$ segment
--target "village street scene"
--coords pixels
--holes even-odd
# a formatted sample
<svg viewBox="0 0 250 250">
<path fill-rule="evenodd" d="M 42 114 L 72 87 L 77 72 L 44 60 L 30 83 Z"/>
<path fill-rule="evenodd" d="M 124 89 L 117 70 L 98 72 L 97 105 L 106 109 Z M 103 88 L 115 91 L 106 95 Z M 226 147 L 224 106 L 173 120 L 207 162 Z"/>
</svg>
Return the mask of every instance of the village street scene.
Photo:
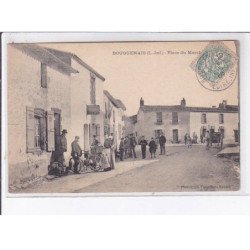
<svg viewBox="0 0 250 250">
<path fill-rule="evenodd" d="M 229 191 L 238 191 L 240 187 L 240 142 L 238 92 L 238 80 L 228 90 L 216 92 L 205 89 L 196 78 L 190 67 L 179 67 L 176 62 L 188 66 L 199 53 L 195 52 L 181 58 L 173 52 L 172 59 L 162 57 L 158 59 L 150 53 L 152 60 L 138 56 L 129 65 L 130 59 L 118 52 L 112 52 L 112 46 L 120 49 L 121 45 L 103 44 L 64 44 L 8 44 L 8 185 L 10 194 L 37 194 L 78 193 L 83 194 L 104 193 L 139 193 Z M 205 44 L 180 44 L 170 46 L 189 46 L 201 51 Z M 125 49 L 138 49 L 137 45 L 129 44 Z M 152 50 L 152 45 L 148 43 L 144 47 Z M 182 74 L 190 74 L 190 79 L 186 79 Z M 162 43 L 160 49 L 169 45 Z M 183 78 L 183 87 L 178 81 Z M 174 73 L 176 66 L 179 74 Z M 160 64 L 156 67 L 157 60 Z"/>
</svg>

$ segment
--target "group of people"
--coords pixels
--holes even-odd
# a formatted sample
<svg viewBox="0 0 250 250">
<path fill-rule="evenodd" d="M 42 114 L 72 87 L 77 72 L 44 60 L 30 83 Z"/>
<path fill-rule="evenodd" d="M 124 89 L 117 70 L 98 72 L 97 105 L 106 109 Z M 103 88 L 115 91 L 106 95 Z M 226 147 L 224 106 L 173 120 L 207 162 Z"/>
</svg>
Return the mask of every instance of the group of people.
<svg viewBox="0 0 250 250">
<path fill-rule="evenodd" d="M 146 152 L 147 146 L 149 147 L 149 151 L 151 156 L 151 158 L 156 158 L 156 153 L 158 146 L 159 143 L 160 147 L 160 155 L 165 155 L 166 151 L 166 147 L 165 146 L 166 142 L 166 138 L 163 133 L 157 139 L 159 140 L 157 140 L 152 137 L 149 143 L 148 142 L 143 135 L 138 142 L 134 134 L 130 134 L 130 136 L 126 136 L 125 138 L 121 138 L 121 141 L 119 146 L 120 160 L 123 161 L 125 157 L 126 158 L 130 157 L 133 158 L 137 158 L 135 150 L 135 148 L 137 144 L 141 146 L 141 151 L 142 159 L 146 159 Z"/>
<path fill-rule="evenodd" d="M 66 169 L 67 167 L 65 161 L 64 153 L 67 152 L 67 141 L 66 137 L 67 131 L 66 129 L 63 129 L 61 134 L 57 139 L 57 148 L 53 153 L 52 162 L 59 162 Z M 115 168 L 115 164 L 114 141 L 113 134 L 109 135 L 111 136 L 106 135 L 105 138 L 103 147 L 104 147 L 103 153 L 105 156 L 107 160 L 108 167 L 105 168 L 113 169 Z M 76 135 L 74 140 L 71 144 L 71 156 L 74 162 L 73 171 L 78 174 L 78 170 L 76 166 L 79 164 L 80 158 L 83 154 L 83 151 L 79 144 L 80 137 Z M 93 148 L 98 146 L 102 146 L 95 135 L 94 134 L 93 139 L 91 146 Z"/>
<path fill-rule="evenodd" d="M 119 146 L 119 156 L 121 161 L 122 161 L 126 158 L 137 158 L 136 151 L 135 149 L 137 144 L 137 138 L 133 135 L 135 134 L 129 134 L 131 135 L 124 137 L 126 138 L 121 138 L 121 140 Z"/>
<path fill-rule="evenodd" d="M 196 133 L 194 131 L 192 139 L 191 136 L 187 133 L 185 134 L 184 139 L 185 145 L 187 145 L 189 149 L 190 148 L 192 147 L 192 144 L 197 144 L 198 142 L 198 137 Z"/>
</svg>

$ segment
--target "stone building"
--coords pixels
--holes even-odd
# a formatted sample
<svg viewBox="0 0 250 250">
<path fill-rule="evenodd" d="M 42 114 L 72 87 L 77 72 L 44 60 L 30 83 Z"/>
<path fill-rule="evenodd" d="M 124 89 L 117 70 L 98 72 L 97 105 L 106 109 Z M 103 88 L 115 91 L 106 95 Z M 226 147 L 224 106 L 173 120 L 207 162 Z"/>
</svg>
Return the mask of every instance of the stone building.
<svg viewBox="0 0 250 250">
<path fill-rule="evenodd" d="M 124 137 L 125 133 L 125 114 L 126 108 L 122 101 L 113 97 L 107 90 L 104 90 L 104 103 L 105 107 L 104 124 L 104 133 L 109 135 L 113 133 L 115 141 L 115 145 L 118 146 L 122 137 Z"/>
<path fill-rule="evenodd" d="M 134 132 L 138 137 L 145 136 L 148 140 L 151 137 L 159 137 L 160 133 L 164 133 L 167 139 L 167 143 L 183 143 L 185 134 L 187 133 L 192 137 L 195 132 L 198 137 L 198 143 L 203 135 L 203 138 L 207 130 L 214 132 L 224 132 L 224 143 L 233 143 L 238 142 L 238 124 L 239 120 L 238 116 L 238 106 L 234 105 L 228 105 L 225 100 L 216 107 L 190 107 L 186 106 L 186 100 L 182 98 L 180 105 L 145 105 L 144 100 L 140 99 L 140 106 L 135 120 L 134 116 L 130 117 L 130 122 L 125 123 L 127 124 L 126 130 Z"/>
<path fill-rule="evenodd" d="M 103 96 L 103 82 L 105 79 L 93 69 L 74 54 L 43 47 L 33 44 L 13 44 L 8 46 L 8 147 L 8 164 L 9 184 L 15 184 L 29 180 L 38 176 L 46 175 L 51 158 L 52 152 L 56 150 L 58 146 L 58 138 L 63 128 L 67 130 L 68 150 L 66 154 L 66 162 L 70 154 L 70 144 L 77 134 L 81 139 L 80 144 L 84 149 L 88 149 L 93 134 L 103 134 L 103 115 L 104 111 Z"/>
</svg>

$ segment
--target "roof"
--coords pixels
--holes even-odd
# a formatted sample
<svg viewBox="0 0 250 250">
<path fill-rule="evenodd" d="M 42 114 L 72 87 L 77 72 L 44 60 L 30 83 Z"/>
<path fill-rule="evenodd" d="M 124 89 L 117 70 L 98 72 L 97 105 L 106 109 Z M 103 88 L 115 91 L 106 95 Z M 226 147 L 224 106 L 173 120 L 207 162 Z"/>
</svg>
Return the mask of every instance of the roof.
<svg viewBox="0 0 250 250">
<path fill-rule="evenodd" d="M 190 107 L 178 105 L 169 105 L 171 106 L 165 105 L 143 105 L 145 106 L 141 106 L 140 109 L 145 112 L 155 112 L 174 111 L 180 111 L 199 112 L 216 112 L 229 113 L 233 113 L 238 112 L 238 106 L 236 105 L 226 105 L 226 107 L 225 108 L 219 107 Z"/>
<path fill-rule="evenodd" d="M 78 73 L 78 71 L 73 68 L 69 64 L 62 60 L 63 59 L 58 57 L 53 53 L 51 52 L 53 51 L 34 44 L 13 44 L 11 45 L 20 50 L 34 59 L 37 60 L 62 73 L 69 75 L 72 73 Z M 64 54 L 62 51 L 62 55 Z"/>
<path fill-rule="evenodd" d="M 132 123 L 136 123 L 137 121 L 137 115 L 132 115 L 134 116 L 130 116 L 126 118 L 129 119 Z"/>
<path fill-rule="evenodd" d="M 103 92 L 108 98 L 111 102 L 116 108 L 120 108 L 125 111 L 126 109 L 125 105 L 123 103 L 120 99 L 116 99 L 106 90 L 103 91 Z"/>
<path fill-rule="evenodd" d="M 72 53 L 58 50 L 39 46 L 40 45 L 32 44 L 20 44 L 14 43 L 16 44 L 11 44 L 15 47 L 33 58 L 41 62 L 62 73 L 66 74 L 75 73 L 79 73 L 77 70 L 71 67 L 71 59 L 73 59 L 79 64 L 91 72 L 103 81 L 105 81 L 105 78 L 96 71 L 90 66 L 81 60 L 79 57 Z"/>
<path fill-rule="evenodd" d="M 48 50 L 52 53 L 58 57 L 62 60 L 68 63 L 70 63 L 70 59 L 72 58 L 79 64 L 91 72 L 95 75 L 100 79 L 103 81 L 105 81 L 105 78 L 101 75 L 95 70 L 81 59 L 76 55 L 75 54 L 70 52 L 66 52 L 54 49 L 46 48 Z"/>
</svg>

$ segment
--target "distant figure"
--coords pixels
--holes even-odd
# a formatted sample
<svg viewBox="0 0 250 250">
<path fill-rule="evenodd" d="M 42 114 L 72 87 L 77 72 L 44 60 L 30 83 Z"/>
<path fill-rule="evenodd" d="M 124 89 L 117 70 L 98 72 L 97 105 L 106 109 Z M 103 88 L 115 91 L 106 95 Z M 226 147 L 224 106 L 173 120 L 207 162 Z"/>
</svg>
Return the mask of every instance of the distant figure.
<svg viewBox="0 0 250 250">
<path fill-rule="evenodd" d="M 160 155 L 165 155 L 165 150 L 166 138 L 163 133 L 162 133 L 159 138 L 160 150 L 161 150 Z"/>
<path fill-rule="evenodd" d="M 97 139 L 96 135 L 93 135 L 93 139 L 92 146 L 98 146 L 99 145 L 99 141 Z"/>
<path fill-rule="evenodd" d="M 124 157 L 127 158 L 129 157 L 130 151 L 130 140 L 128 136 L 126 136 L 124 142 Z"/>
<path fill-rule="evenodd" d="M 211 139 L 211 138 L 209 130 L 208 129 L 206 136 L 206 150 L 209 150 L 210 145 L 211 141 L 210 143 Z"/>
<path fill-rule="evenodd" d="M 136 145 L 136 139 L 132 133 L 130 136 L 130 157 L 135 158 L 137 158 L 136 155 L 135 149 Z"/>
<path fill-rule="evenodd" d="M 119 147 L 120 156 L 120 160 L 123 161 L 124 157 L 124 148 L 125 150 L 124 138 L 121 138 L 120 144 Z"/>
<path fill-rule="evenodd" d="M 187 138 L 188 134 L 186 133 L 184 137 L 185 145 L 187 144 Z"/>
<path fill-rule="evenodd" d="M 200 140 L 203 145 L 203 134 L 200 135 Z"/>
<path fill-rule="evenodd" d="M 189 134 L 187 136 L 187 142 L 188 148 L 191 148 L 192 146 L 192 140 Z"/>
<path fill-rule="evenodd" d="M 194 132 L 193 133 L 193 143 L 196 144 L 197 144 L 198 138 L 197 134 Z"/>
<path fill-rule="evenodd" d="M 144 136 L 143 135 L 139 144 L 141 145 L 142 159 L 145 159 L 146 157 L 146 147 L 148 143 L 146 142 L 148 141 L 146 141 Z"/>
<path fill-rule="evenodd" d="M 110 136 L 106 135 L 105 135 L 104 145 L 105 151 L 108 156 L 108 160 L 110 165 L 110 168 L 111 170 L 115 168 L 115 161 L 114 144 L 114 140 L 111 134 Z"/>
<path fill-rule="evenodd" d="M 150 143 L 149 141 L 149 149 L 151 156 L 152 159 L 153 157 L 154 155 L 154 158 L 156 158 L 156 154 L 157 146 L 156 142 L 152 136 Z"/>
<path fill-rule="evenodd" d="M 80 137 L 78 136 L 76 136 L 74 141 L 71 144 L 71 155 L 74 161 L 74 171 L 75 173 L 79 173 L 78 164 L 79 166 L 79 159 L 82 155 L 82 150 L 79 144 L 79 141 Z"/>
</svg>

